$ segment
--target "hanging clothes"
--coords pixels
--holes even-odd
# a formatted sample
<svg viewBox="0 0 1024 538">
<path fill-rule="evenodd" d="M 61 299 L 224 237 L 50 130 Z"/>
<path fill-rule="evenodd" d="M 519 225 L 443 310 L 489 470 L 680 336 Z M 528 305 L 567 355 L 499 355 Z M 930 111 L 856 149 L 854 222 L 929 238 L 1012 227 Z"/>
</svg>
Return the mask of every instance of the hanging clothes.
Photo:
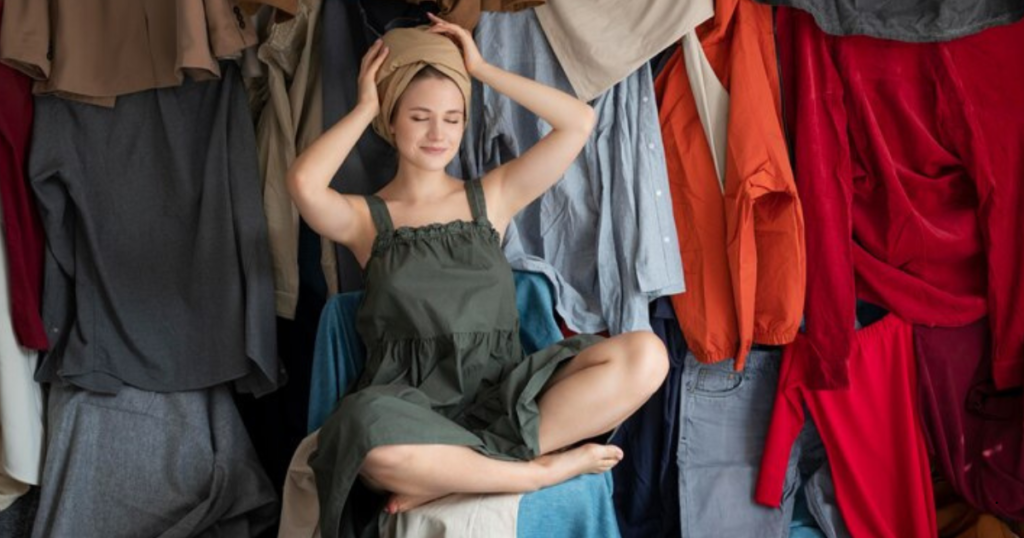
<svg viewBox="0 0 1024 538">
<path fill-rule="evenodd" d="M 37 352 L 21 347 L 16 339 L 11 312 L 8 308 L 12 281 L 8 278 L 6 250 L 0 237 L 0 511 L 6 509 L 17 499 L 29 491 L 29 486 L 39 484 L 43 450 L 43 414 L 42 387 L 32 379 L 38 362 Z"/>
<path fill-rule="evenodd" d="M 933 462 L 959 494 L 973 506 L 996 515 L 1016 520 L 1024 520 L 1024 397 L 1020 388 L 1008 391 L 995 391 L 992 381 L 991 350 L 988 322 L 984 319 L 964 327 L 947 328 L 918 326 L 913 329 L 919 373 L 919 397 L 921 417 Z"/>
<path fill-rule="evenodd" d="M 0 207 L 3 217 L 3 239 L 7 261 L 10 299 L 10 313 L 15 334 L 20 345 L 31 349 L 46 350 L 49 346 L 40 312 L 42 287 L 44 236 L 35 201 L 28 186 L 25 168 L 32 126 L 33 110 L 30 78 L 6 65 L 0 65 L 0 87 L 4 87 L 4 97 L 0 102 L 0 194 Z M 0 32 L 16 31 L 16 28 L 4 27 L 0 21 Z M 4 9 L 4 1 L 0 0 L 0 18 Z"/>
<path fill-rule="evenodd" d="M 504 11 L 513 12 L 535 7 L 544 4 L 546 0 L 442 0 L 438 2 L 434 0 L 407 0 L 408 2 L 416 4 L 433 3 L 437 4 L 437 14 L 440 18 L 463 27 L 471 32 L 475 29 L 482 11 Z"/>
<path fill-rule="evenodd" d="M 559 182 L 515 216 L 505 234 L 504 251 L 512 268 L 545 274 L 555 287 L 557 311 L 570 329 L 578 333 L 596 333 L 606 330 L 613 334 L 636 330 L 650 330 L 648 307 L 651 299 L 684 291 L 683 274 L 669 193 L 650 68 L 646 64 L 591 103 L 597 114 L 597 125 L 587 144 Z M 474 81 L 470 114 L 459 155 L 448 168 L 449 174 L 466 179 L 476 178 L 513 159 L 538 142 L 551 129 L 546 123 L 479 81 Z M 477 28 L 478 44 L 484 59 L 498 67 L 566 91 L 572 90 L 531 9 L 516 13 L 483 13 Z"/>
<path fill-rule="evenodd" d="M 973 148 L 986 159 L 987 170 L 982 169 L 975 179 L 980 200 L 978 219 L 982 229 L 988 268 L 986 277 L 989 321 L 992 332 L 993 378 L 997 389 L 1012 388 L 1024 385 L 1024 307 L 1024 286 L 1019 285 L 1024 269 L 1024 219 L 1024 162 L 1024 110 L 1018 97 L 1024 94 L 1024 65 L 1019 60 L 1019 52 L 1024 50 L 1024 21 L 1001 26 L 946 44 L 947 57 L 955 69 L 949 76 L 958 82 L 966 97 L 966 110 L 973 113 L 970 125 L 981 133 Z"/>
<path fill-rule="evenodd" d="M 274 320 L 272 276 L 262 207 L 253 128 L 237 65 L 225 62 L 222 79 L 203 82 L 186 81 L 181 87 L 141 92 L 121 97 L 112 109 L 46 96 L 36 97 L 36 113 L 28 173 L 42 212 L 48 242 L 43 313 L 53 345 L 36 374 L 40 382 L 67 382 L 93 391 L 113 393 L 124 385 L 160 392 L 194 390 L 234 381 L 239 391 L 265 395 L 284 381 L 278 362 Z"/>
<path fill-rule="evenodd" d="M 682 385 L 682 373 L 687 351 L 670 299 L 662 296 L 650 304 L 652 330 L 661 338 L 667 349 L 670 363 L 669 372 L 664 383 L 641 408 L 620 425 L 610 442 L 622 447 L 625 458 L 611 470 L 615 483 L 614 498 L 620 533 L 626 538 L 644 538 L 654 536 L 680 536 L 679 468 L 676 462 L 679 402 Z"/>
<path fill-rule="evenodd" d="M 655 83 L 680 248 L 688 291 L 672 298 L 689 350 L 703 363 L 735 358 L 736 369 L 742 369 L 752 344 L 781 345 L 791 342 L 800 326 L 806 278 L 803 216 L 782 131 L 778 76 L 770 8 L 745 0 L 717 1 L 715 19 L 697 30 L 702 49 L 696 51 L 690 34 L 685 38 L 690 47 L 676 51 Z M 724 100 L 712 97 L 722 90 L 728 93 L 726 120 L 713 104 Z M 697 87 L 708 91 L 693 92 L 695 80 L 705 81 Z"/>
<path fill-rule="evenodd" d="M 970 324 L 988 313 L 994 336 L 994 378 L 999 387 L 1018 386 L 1024 377 L 1024 310 L 1013 305 L 1024 304 L 1024 288 L 1014 283 L 1024 271 L 1024 213 L 1024 185 L 1018 179 L 1024 175 L 1024 110 L 1012 96 L 1024 93 L 1024 71 L 1013 58 L 1024 46 L 1024 23 L 1004 26 L 948 43 L 907 44 L 864 37 L 833 37 L 825 35 L 806 12 L 781 7 L 776 18 L 787 119 L 792 139 L 796 177 L 807 222 L 808 266 L 815 269 L 807 287 L 806 328 L 815 371 L 808 383 L 817 388 L 845 386 L 845 360 L 852 355 L 855 299 L 873 302 L 915 324 L 955 327 Z"/>
<path fill-rule="evenodd" d="M 386 32 L 386 25 L 393 20 L 402 18 L 419 20 L 424 10 L 401 0 L 323 0 L 321 24 L 332 31 L 323 31 L 321 41 L 323 88 L 323 127 L 328 129 L 353 109 L 358 99 L 357 82 L 361 58 L 375 40 Z M 342 193 L 367 195 L 377 191 L 393 178 L 397 170 L 397 155 L 392 147 L 368 128 L 360 137 L 339 169 L 331 183 L 332 188 Z M 362 290 L 364 284 L 362 271 L 353 254 L 339 243 L 336 247 L 340 291 Z"/>
<path fill-rule="evenodd" d="M 843 519 L 852 536 L 869 536 L 881 538 L 935 537 L 937 533 L 929 460 L 917 405 L 917 370 L 914 356 L 912 326 L 892 314 L 856 332 L 855 354 L 849 361 L 849 388 L 842 390 L 812 390 L 808 382 L 815 366 L 808 339 L 801 337 L 785 349 L 772 416 L 757 477 L 755 500 L 765 506 L 778 507 L 785 496 L 791 450 L 805 423 L 805 405 L 819 432 L 824 445 Z"/>
<path fill-rule="evenodd" d="M 1012 522 L 1003 521 L 991 514 L 983 513 L 968 504 L 956 494 L 952 485 L 940 477 L 936 477 L 934 484 L 937 523 L 939 531 L 938 538 L 1019 538 L 1024 532 L 1024 522 Z"/>
<path fill-rule="evenodd" d="M 772 461 L 780 475 L 779 493 L 770 509 L 752 501 L 757 488 L 758 470 L 767 452 L 765 440 L 770 436 L 769 426 L 780 378 L 780 352 L 776 349 L 756 349 L 749 355 L 747 366 L 736 372 L 731 360 L 710 364 L 700 363 L 692 353 L 687 353 L 682 371 L 678 432 L 677 460 L 679 471 L 678 495 L 680 506 L 678 514 L 682 536 L 697 538 L 725 536 L 755 536 L 767 538 L 788 538 L 798 491 L 805 490 L 805 505 L 810 508 L 818 525 L 830 537 L 849 537 L 850 533 L 837 506 L 833 489 L 833 476 L 823 454 L 822 440 L 813 423 L 805 424 L 802 417 L 792 423 L 792 450 Z"/>
<path fill-rule="evenodd" d="M 982 31 L 993 26 L 1013 23 L 1024 17 L 1024 3 L 1020 0 L 918 0 L 894 2 L 889 0 L 756 0 L 762 3 L 799 9 L 813 15 L 817 25 L 826 33 L 837 36 L 865 35 L 877 38 L 909 42 L 929 42 L 951 40 Z"/>
<path fill-rule="evenodd" d="M 586 2 L 570 1 L 549 2 L 535 9 L 537 19 L 569 83 L 568 91 L 584 101 L 592 101 L 635 72 L 645 63 L 712 16 L 714 9 L 712 0 L 635 0 L 628 2 L 616 0 L 591 0 Z"/>
<path fill-rule="evenodd" d="M 57 384 L 50 387 L 47 405 L 47 447 L 40 502 L 31 538 L 50 538 L 60 536 L 109 537 L 158 537 L 249 538 L 260 535 L 276 521 L 280 511 L 274 491 L 255 454 L 227 385 L 199 391 L 156 393 L 125 387 L 115 397 Z"/>
<path fill-rule="evenodd" d="M 0 60 L 35 79 L 34 93 L 49 93 L 91 104 L 112 107 L 118 96 L 151 89 L 180 86 L 186 77 L 196 80 L 207 80 L 220 77 L 222 73 L 217 59 L 239 58 L 243 49 L 257 44 L 255 29 L 245 21 L 235 0 L 206 0 L 202 3 L 188 0 L 57 0 L 40 2 L 36 0 L 6 0 L 3 28 L 0 32 Z"/>
<path fill-rule="evenodd" d="M 266 80 L 269 106 L 263 107 L 256 129 L 259 159 L 263 186 L 263 201 L 274 268 L 276 312 L 278 316 L 294 320 L 299 291 L 299 214 L 287 190 L 286 181 L 287 171 L 298 155 L 323 133 L 323 106 L 321 58 L 321 0 L 300 0 L 295 15 L 282 21 L 271 20 L 265 38 L 258 51 L 259 60 L 267 67 Z M 322 238 L 321 265 L 329 294 L 338 293 L 338 275 L 333 242 Z"/>
</svg>

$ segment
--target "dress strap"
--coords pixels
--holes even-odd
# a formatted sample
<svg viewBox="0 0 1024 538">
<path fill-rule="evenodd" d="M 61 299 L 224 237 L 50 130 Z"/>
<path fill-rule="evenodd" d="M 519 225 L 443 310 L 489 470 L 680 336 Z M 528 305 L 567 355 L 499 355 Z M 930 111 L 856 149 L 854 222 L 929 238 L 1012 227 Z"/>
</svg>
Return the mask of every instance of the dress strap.
<svg viewBox="0 0 1024 538">
<path fill-rule="evenodd" d="M 465 182 L 465 186 L 473 220 L 487 219 L 486 203 L 482 187 L 481 180 L 477 178 Z"/>
<path fill-rule="evenodd" d="M 375 195 L 365 196 L 371 215 L 374 224 L 378 234 L 393 231 L 393 226 L 389 211 L 384 200 Z"/>
</svg>

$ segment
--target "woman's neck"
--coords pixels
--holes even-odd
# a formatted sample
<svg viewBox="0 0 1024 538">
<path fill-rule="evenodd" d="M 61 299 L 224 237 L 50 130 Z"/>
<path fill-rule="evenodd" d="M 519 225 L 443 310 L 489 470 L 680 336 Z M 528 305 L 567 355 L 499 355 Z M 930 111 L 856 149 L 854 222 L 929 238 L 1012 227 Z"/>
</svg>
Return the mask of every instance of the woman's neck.
<svg viewBox="0 0 1024 538">
<path fill-rule="evenodd" d="M 445 170 L 424 170 L 409 166 L 404 166 L 400 163 L 398 170 L 394 178 L 384 190 L 390 198 L 414 205 L 435 201 L 449 194 L 451 187 L 451 180 Z"/>
</svg>

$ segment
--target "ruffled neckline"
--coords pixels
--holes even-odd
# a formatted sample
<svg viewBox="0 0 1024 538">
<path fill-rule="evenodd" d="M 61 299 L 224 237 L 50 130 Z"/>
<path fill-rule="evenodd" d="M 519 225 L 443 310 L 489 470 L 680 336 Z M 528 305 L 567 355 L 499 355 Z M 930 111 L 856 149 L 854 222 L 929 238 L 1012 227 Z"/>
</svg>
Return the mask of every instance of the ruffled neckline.
<svg viewBox="0 0 1024 538">
<path fill-rule="evenodd" d="M 374 240 L 371 252 L 371 259 L 393 245 L 402 244 L 425 240 L 432 240 L 440 238 L 466 234 L 475 231 L 484 232 L 485 238 L 497 244 L 499 239 L 499 234 L 487 218 L 479 218 L 472 220 L 465 220 L 459 219 L 442 223 L 433 223 L 417 226 L 401 226 L 387 232 L 377 234 Z"/>
</svg>

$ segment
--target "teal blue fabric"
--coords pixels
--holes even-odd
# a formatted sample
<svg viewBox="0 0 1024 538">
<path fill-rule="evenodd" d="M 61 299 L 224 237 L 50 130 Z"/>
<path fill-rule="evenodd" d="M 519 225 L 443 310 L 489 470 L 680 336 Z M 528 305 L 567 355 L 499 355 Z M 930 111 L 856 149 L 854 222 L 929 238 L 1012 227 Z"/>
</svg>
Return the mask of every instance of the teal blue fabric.
<svg viewBox="0 0 1024 538">
<path fill-rule="evenodd" d="M 522 496 L 518 514 L 517 537 L 522 538 L 537 538 L 555 536 L 569 536 L 581 538 L 620 538 L 612 498 L 613 483 L 611 473 L 599 475 L 584 475 L 555 486 Z M 334 295 L 325 305 L 321 318 L 314 355 L 308 426 L 310 432 L 319 428 L 330 415 L 337 403 L 361 374 L 367 353 L 356 331 L 356 313 L 364 293 L 360 291 Z M 529 354 L 558 342 L 563 336 L 555 319 L 553 291 L 548 280 L 539 274 L 514 270 L 517 308 L 520 316 L 520 335 L 524 351 Z"/>
<path fill-rule="evenodd" d="M 619 538 L 620 534 L 612 500 L 613 479 L 611 472 L 598 475 L 583 475 L 553 487 L 524 495 L 521 500 L 518 515 L 517 538 L 565 537 L 580 538 Z"/>
<path fill-rule="evenodd" d="M 357 380 L 365 362 L 366 350 L 356 330 L 355 322 L 357 310 L 363 296 L 362 290 L 334 295 L 326 303 L 321 314 L 314 352 L 308 418 L 308 433 L 321 427 L 350 386 Z"/>
</svg>

